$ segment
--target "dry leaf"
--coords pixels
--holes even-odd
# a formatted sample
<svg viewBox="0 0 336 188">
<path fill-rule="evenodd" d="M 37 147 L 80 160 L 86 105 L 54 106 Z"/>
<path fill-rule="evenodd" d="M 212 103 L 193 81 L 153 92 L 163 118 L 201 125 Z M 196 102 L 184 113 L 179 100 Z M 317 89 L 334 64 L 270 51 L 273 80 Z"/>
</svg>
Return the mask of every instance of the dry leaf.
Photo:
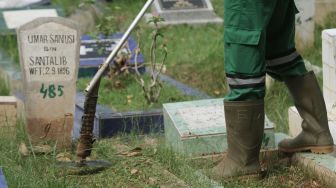
<svg viewBox="0 0 336 188">
<path fill-rule="evenodd" d="M 24 143 L 21 143 L 19 147 L 19 153 L 24 156 L 28 156 L 29 155 L 29 151 L 27 147 Z"/>
<path fill-rule="evenodd" d="M 71 160 L 71 154 L 64 152 L 66 153 L 60 153 L 56 155 L 56 160 L 59 162 L 70 162 Z"/>
<path fill-rule="evenodd" d="M 127 156 L 128 157 L 134 157 L 143 155 L 139 152 L 130 152 L 132 153 L 128 153 Z"/>
<path fill-rule="evenodd" d="M 52 152 L 52 150 L 51 146 L 47 145 L 37 145 L 39 146 L 34 146 L 32 147 L 32 151 L 36 154 L 47 154 Z"/>
<path fill-rule="evenodd" d="M 150 164 L 152 162 L 150 161 L 152 160 L 148 159 L 143 163 L 146 164 Z"/>
<path fill-rule="evenodd" d="M 139 156 L 143 155 L 141 154 L 142 148 L 140 147 L 136 147 L 130 150 L 126 151 L 124 151 L 116 154 L 119 155 L 126 155 L 128 157 L 132 157 Z"/>
<path fill-rule="evenodd" d="M 136 169 L 132 169 L 131 172 L 132 175 L 137 174 L 139 171 Z"/>
<path fill-rule="evenodd" d="M 157 184 L 157 179 L 153 177 L 149 177 L 148 181 L 150 185 L 154 185 Z"/>
<path fill-rule="evenodd" d="M 214 93 L 216 95 L 220 95 L 222 93 L 218 90 L 215 90 Z"/>
</svg>

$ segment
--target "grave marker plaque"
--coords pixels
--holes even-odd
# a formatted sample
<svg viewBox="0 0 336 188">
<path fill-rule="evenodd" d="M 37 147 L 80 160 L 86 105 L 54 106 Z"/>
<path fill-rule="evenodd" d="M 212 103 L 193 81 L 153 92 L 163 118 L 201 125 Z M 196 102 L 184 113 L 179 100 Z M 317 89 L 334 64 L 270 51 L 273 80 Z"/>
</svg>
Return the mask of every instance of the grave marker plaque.
<svg viewBox="0 0 336 188">
<path fill-rule="evenodd" d="M 223 99 L 209 99 L 205 100 L 191 101 L 186 102 L 168 103 L 163 105 L 164 124 L 166 144 L 174 151 L 184 155 L 192 156 L 207 155 L 224 152 L 227 148 L 227 139 L 225 120 Z M 263 149 L 271 149 L 275 147 L 274 125 L 265 117 L 265 128 L 262 146 Z"/>
<path fill-rule="evenodd" d="M 56 143 L 58 147 L 70 146 L 74 119 L 76 84 L 77 74 L 78 74 L 80 38 L 79 31 L 73 22 L 63 18 L 38 18 L 31 22 L 24 25 L 17 30 L 20 58 L 20 62 L 22 73 L 24 87 L 25 101 L 25 114 L 28 133 L 34 143 L 49 141 Z"/>
<path fill-rule="evenodd" d="M 216 15 L 212 6 L 210 0 L 156 0 L 153 5 L 152 14 L 153 15 L 158 15 L 166 20 L 162 24 L 168 25 L 181 24 L 200 24 L 215 23 L 220 24 L 224 21 Z M 150 20 L 151 15 L 146 15 L 147 20 Z"/>
</svg>

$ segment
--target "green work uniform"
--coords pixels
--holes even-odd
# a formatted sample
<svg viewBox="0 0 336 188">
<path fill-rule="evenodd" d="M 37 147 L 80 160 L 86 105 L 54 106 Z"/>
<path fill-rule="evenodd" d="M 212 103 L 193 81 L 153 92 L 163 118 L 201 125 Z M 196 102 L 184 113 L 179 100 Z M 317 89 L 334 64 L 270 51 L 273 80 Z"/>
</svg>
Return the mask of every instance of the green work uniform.
<svg viewBox="0 0 336 188">
<path fill-rule="evenodd" d="M 282 81 L 291 77 L 304 75 L 307 71 L 302 58 L 295 49 L 295 15 L 298 11 L 293 0 L 225 0 L 225 6 L 224 21 L 225 27 L 224 31 L 225 49 L 225 67 L 227 82 L 230 87 L 230 92 L 225 98 L 225 100 L 232 101 L 241 101 L 263 99 L 265 95 L 265 79 L 266 73 L 277 80 Z"/>
</svg>

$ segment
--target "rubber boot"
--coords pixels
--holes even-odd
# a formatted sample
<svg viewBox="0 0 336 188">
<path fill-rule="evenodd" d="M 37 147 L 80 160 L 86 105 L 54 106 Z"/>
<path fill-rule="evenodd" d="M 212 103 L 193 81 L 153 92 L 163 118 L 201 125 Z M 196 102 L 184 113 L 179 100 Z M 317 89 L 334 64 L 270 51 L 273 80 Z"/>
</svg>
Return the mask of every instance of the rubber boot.
<svg viewBox="0 0 336 188">
<path fill-rule="evenodd" d="M 231 178 L 242 179 L 261 179 L 261 169 L 259 161 L 259 157 L 264 127 L 264 103 L 262 99 L 258 101 L 244 101 L 240 102 L 232 101 L 225 101 L 224 103 L 226 124 L 227 135 L 228 151 L 226 157 L 216 166 L 209 172 L 212 179 L 219 180 Z"/>
<path fill-rule="evenodd" d="M 289 153 L 303 151 L 310 151 L 314 153 L 324 154 L 333 152 L 333 139 L 330 132 L 328 124 L 327 113 L 325 104 L 322 93 L 320 89 L 316 78 L 313 72 L 306 73 L 306 75 L 292 78 L 286 80 L 285 83 L 289 90 L 294 100 L 295 105 L 299 113 L 303 120 L 302 125 L 302 132 L 298 136 L 293 139 L 286 139 L 282 141 L 278 144 L 280 151 Z"/>
</svg>

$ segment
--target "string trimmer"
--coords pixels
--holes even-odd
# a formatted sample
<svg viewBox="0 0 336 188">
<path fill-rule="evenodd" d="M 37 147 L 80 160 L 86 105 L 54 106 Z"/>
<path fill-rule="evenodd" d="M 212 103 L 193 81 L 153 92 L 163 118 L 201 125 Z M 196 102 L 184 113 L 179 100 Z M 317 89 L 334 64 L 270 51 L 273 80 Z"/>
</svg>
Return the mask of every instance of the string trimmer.
<svg viewBox="0 0 336 188">
<path fill-rule="evenodd" d="M 102 77 L 108 68 L 110 64 L 114 59 L 136 26 L 154 0 L 148 0 L 144 6 L 136 17 L 131 24 L 121 39 L 105 61 L 100 67 L 95 75 L 85 90 L 84 113 L 82 117 L 82 125 L 80 131 L 80 137 L 76 153 L 78 160 L 74 162 L 60 164 L 62 166 L 75 168 L 80 167 L 89 167 L 84 169 L 86 171 L 95 172 L 110 167 L 111 165 L 108 161 L 96 160 L 94 161 L 86 159 L 91 155 L 93 140 L 93 133 L 94 121 L 98 96 L 100 81 Z M 82 170 L 82 168 L 78 170 Z"/>
</svg>

